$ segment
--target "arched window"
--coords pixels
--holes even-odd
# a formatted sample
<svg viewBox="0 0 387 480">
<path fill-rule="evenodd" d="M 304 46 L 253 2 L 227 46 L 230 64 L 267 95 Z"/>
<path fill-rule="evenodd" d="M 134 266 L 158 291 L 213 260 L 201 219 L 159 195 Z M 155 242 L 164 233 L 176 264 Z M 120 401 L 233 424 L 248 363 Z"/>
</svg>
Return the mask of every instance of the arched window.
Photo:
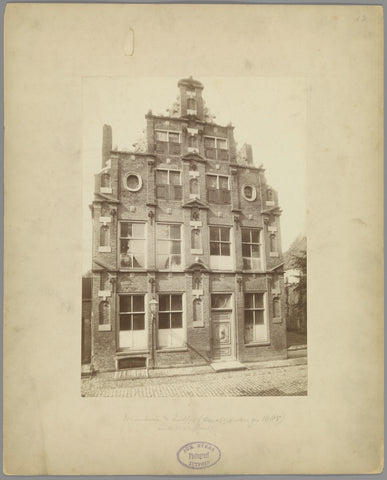
<svg viewBox="0 0 387 480">
<path fill-rule="evenodd" d="M 277 239 L 275 234 L 271 234 L 270 237 L 270 252 L 273 253 L 277 252 Z"/>
<path fill-rule="evenodd" d="M 273 193 L 271 189 L 268 189 L 267 192 L 267 201 L 271 201 L 270 202 L 274 201 Z"/>
<path fill-rule="evenodd" d="M 103 247 L 105 246 L 106 247 L 110 245 L 110 234 L 109 227 L 105 225 L 106 226 L 102 226 L 100 230 L 100 246 Z"/>
<path fill-rule="evenodd" d="M 110 306 L 108 302 L 104 301 L 100 303 L 99 308 L 99 325 L 106 325 L 110 324 Z"/>
<path fill-rule="evenodd" d="M 202 248 L 201 241 L 201 233 L 199 229 L 193 229 L 191 232 L 191 249 L 197 250 Z"/>
<path fill-rule="evenodd" d="M 280 301 L 279 297 L 275 297 L 273 300 L 273 317 L 277 318 L 280 317 L 281 317 L 281 308 Z"/>
<path fill-rule="evenodd" d="M 195 178 L 190 180 L 190 194 L 194 195 L 198 195 L 199 193 L 199 187 L 198 180 Z"/>
<path fill-rule="evenodd" d="M 107 173 L 105 173 L 101 175 L 101 188 L 110 188 L 111 186 L 111 178 L 109 174 Z"/>
<path fill-rule="evenodd" d="M 193 322 L 194 326 L 203 326 L 203 316 L 202 303 L 200 299 L 195 299 L 193 302 Z"/>
</svg>

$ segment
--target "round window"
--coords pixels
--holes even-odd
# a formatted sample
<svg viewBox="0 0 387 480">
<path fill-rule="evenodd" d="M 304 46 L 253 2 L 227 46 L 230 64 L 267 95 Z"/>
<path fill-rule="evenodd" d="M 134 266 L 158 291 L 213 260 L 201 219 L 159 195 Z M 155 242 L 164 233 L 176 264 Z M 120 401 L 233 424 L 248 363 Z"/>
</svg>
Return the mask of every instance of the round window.
<svg viewBox="0 0 387 480">
<path fill-rule="evenodd" d="M 244 185 L 242 189 L 242 193 L 244 198 L 249 201 L 252 201 L 256 199 L 256 189 L 254 186 L 250 185 Z"/>
<path fill-rule="evenodd" d="M 136 173 L 132 172 L 130 172 L 125 176 L 124 180 L 124 184 L 126 188 L 130 191 L 135 192 L 141 189 L 142 185 L 142 180 L 141 176 Z"/>
</svg>

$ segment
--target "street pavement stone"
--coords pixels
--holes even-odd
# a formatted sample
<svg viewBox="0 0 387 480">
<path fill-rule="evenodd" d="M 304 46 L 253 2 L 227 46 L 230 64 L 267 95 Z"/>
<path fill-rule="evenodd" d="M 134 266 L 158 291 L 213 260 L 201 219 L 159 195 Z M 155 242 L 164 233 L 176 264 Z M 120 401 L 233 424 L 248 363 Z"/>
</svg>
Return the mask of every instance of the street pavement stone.
<svg viewBox="0 0 387 480">
<path fill-rule="evenodd" d="M 196 375 L 155 378 L 144 378 L 117 380 L 107 375 L 100 375 L 82 380 L 82 396 L 105 397 L 134 397 L 145 398 L 170 397 L 174 398 L 183 397 L 212 397 L 225 396 L 229 397 L 252 396 L 298 396 L 307 395 L 307 365 L 296 365 L 252 370 L 212 373 Z"/>
</svg>

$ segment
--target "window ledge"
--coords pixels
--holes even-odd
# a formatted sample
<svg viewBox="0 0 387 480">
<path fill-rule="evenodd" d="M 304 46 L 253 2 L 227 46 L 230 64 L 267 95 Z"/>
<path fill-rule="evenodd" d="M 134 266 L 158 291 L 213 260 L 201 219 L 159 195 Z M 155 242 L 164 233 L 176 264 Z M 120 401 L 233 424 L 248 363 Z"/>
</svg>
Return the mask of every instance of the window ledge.
<svg viewBox="0 0 387 480">
<path fill-rule="evenodd" d="M 265 342 L 263 343 L 252 343 L 244 344 L 245 347 L 254 347 L 265 346 L 269 346 L 270 344 L 270 342 Z"/>
<path fill-rule="evenodd" d="M 270 252 L 270 257 L 278 257 L 279 255 L 279 253 L 277 252 Z"/>
<path fill-rule="evenodd" d="M 109 246 L 100 246 L 98 250 L 100 254 L 101 253 L 111 253 L 111 247 Z"/>
<path fill-rule="evenodd" d="M 171 352 L 187 352 L 188 350 L 188 348 L 181 347 L 177 347 L 175 348 L 167 348 L 157 349 L 156 351 L 157 353 L 161 353 L 166 352 L 166 353 Z"/>
<path fill-rule="evenodd" d="M 112 192 L 112 188 L 106 187 L 101 187 L 100 189 L 100 193 L 111 194 Z"/>
<path fill-rule="evenodd" d="M 132 355 L 136 355 L 134 356 L 149 354 L 149 350 L 129 350 L 127 351 L 122 351 L 116 352 L 115 356 L 117 357 L 121 357 L 125 356 L 127 357 Z"/>
</svg>

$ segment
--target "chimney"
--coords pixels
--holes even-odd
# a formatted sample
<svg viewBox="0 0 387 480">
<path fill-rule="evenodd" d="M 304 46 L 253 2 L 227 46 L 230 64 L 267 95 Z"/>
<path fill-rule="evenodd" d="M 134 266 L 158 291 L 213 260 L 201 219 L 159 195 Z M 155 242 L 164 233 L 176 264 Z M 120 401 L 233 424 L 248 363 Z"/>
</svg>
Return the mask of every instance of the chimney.
<svg viewBox="0 0 387 480">
<path fill-rule="evenodd" d="M 102 151 L 102 168 L 106 168 L 106 163 L 109 158 L 110 152 L 112 149 L 112 129 L 110 125 L 105 124 L 103 127 Z"/>
<path fill-rule="evenodd" d="M 241 147 L 240 154 L 240 163 L 244 162 L 247 165 L 253 165 L 253 161 L 252 146 L 249 144 L 245 144 Z"/>
</svg>

